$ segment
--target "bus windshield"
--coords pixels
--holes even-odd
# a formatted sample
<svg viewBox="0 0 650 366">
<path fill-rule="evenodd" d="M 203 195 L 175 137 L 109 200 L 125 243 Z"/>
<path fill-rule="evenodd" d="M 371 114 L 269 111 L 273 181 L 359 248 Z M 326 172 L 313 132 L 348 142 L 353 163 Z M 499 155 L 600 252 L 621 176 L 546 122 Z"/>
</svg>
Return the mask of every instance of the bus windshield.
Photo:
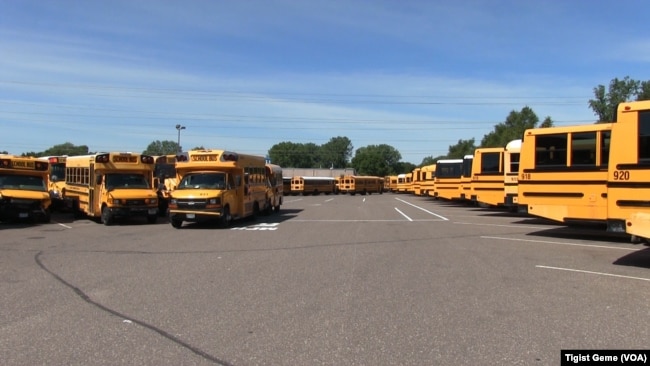
<svg viewBox="0 0 650 366">
<path fill-rule="evenodd" d="M 226 173 L 191 173 L 184 176 L 179 185 L 177 189 L 224 189 L 226 180 Z"/>
<path fill-rule="evenodd" d="M 31 190 L 47 191 L 44 179 L 40 176 L 22 175 L 18 175 L 0 174 L 0 188 L 8 189 Z"/>
<path fill-rule="evenodd" d="M 110 190 L 118 188 L 121 189 L 142 189 L 151 188 L 143 175 L 139 174 L 128 173 L 124 174 L 118 174 L 112 173 L 110 174 L 106 174 L 106 188 Z"/>
</svg>

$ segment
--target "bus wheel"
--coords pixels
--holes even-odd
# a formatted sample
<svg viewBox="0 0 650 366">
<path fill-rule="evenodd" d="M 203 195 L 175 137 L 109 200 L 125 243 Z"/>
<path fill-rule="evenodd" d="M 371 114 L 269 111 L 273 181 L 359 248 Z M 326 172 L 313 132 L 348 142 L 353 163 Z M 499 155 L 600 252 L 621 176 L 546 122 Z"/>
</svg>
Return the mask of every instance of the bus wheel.
<svg viewBox="0 0 650 366">
<path fill-rule="evenodd" d="M 108 226 L 112 224 L 113 223 L 113 219 L 109 209 L 106 205 L 102 209 L 101 216 L 101 220 L 104 225 Z"/>
<path fill-rule="evenodd" d="M 220 223 L 222 227 L 229 227 L 232 221 L 232 217 L 229 210 L 229 206 L 225 206 L 227 207 L 224 207 L 222 215 L 220 219 Z"/>
<path fill-rule="evenodd" d="M 173 227 L 177 229 L 181 228 L 183 220 L 176 218 L 172 218 L 171 217 L 170 222 L 172 226 Z"/>
<path fill-rule="evenodd" d="M 150 224 L 155 224 L 157 221 L 158 216 L 156 215 L 148 215 L 147 218 L 147 222 Z"/>
<path fill-rule="evenodd" d="M 260 210 L 258 202 L 255 202 L 253 206 L 253 210 L 252 217 L 254 220 L 258 218 L 260 213 Z"/>
<path fill-rule="evenodd" d="M 276 206 L 274 206 L 274 212 L 278 213 L 279 211 L 280 213 L 280 207 L 282 206 L 278 205 Z"/>
<path fill-rule="evenodd" d="M 42 221 L 43 223 L 47 223 L 51 222 L 51 211 L 48 207 L 48 209 L 46 209 L 43 218 L 42 216 Z"/>
</svg>

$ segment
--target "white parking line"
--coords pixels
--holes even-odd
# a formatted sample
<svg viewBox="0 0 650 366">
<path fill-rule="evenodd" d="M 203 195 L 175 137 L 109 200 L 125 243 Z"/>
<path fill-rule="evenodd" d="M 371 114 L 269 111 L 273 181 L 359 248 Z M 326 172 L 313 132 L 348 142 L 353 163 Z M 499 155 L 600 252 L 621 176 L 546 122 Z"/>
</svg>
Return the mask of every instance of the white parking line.
<svg viewBox="0 0 650 366">
<path fill-rule="evenodd" d="M 538 243 L 558 245 L 572 246 L 589 247 L 604 249 L 611 249 L 629 251 L 637 251 L 642 249 L 620 247 L 600 245 L 574 243 L 562 242 L 535 240 L 502 237 L 484 236 L 480 236 L 480 238 L 501 240 L 514 241 L 534 243 Z"/>
<path fill-rule="evenodd" d="M 72 227 L 61 223 L 55 222 L 57 225 L 70 229 L 72 229 Z"/>
<path fill-rule="evenodd" d="M 452 222 L 455 224 L 464 225 L 489 226 L 506 227 L 521 228 L 525 228 L 538 229 L 541 227 L 539 226 L 535 226 L 515 225 L 495 224 L 493 224 L 483 223 L 484 224 L 470 222 Z"/>
<path fill-rule="evenodd" d="M 325 202 L 329 202 L 335 199 L 333 198 L 331 198 L 324 201 Z"/>
<path fill-rule="evenodd" d="M 437 217 L 445 221 L 448 221 L 449 219 L 445 217 L 432 212 L 426 209 L 413 204 L 398 198 L 394 198 L 397 200 L 407 204 L 411 206 L 421 210 Z"/>
<path fill-rule="evenodd" d="M 397 208 L 394 209 L 403 216 L 409 221 L 413 221 L 413 220 Z"/>
<path fill-rule="evenodd" d="M 609 273 L 589 271 L 583 270 L 566 268 L 546 266 L 540 265 L 536 265 L 535 268 L 552 269 L 565 271 L 574 272 L 598 275 L 614 277 L 622 278 L 639 280 L 646 281 L 650 281 L 650 278 L 646 278 L 629 276 L 613 274 Z"/>
</svg>

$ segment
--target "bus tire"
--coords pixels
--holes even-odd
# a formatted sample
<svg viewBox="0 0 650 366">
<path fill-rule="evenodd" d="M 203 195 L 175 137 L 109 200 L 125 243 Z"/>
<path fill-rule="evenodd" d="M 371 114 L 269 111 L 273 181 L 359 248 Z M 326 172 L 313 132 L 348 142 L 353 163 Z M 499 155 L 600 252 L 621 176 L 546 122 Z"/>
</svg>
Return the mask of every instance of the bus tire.
<svg viewBox="0 0 650 366">
<path fill-rule="evenodd" d="M 179 219 L 174 217 L 175 218 L 171 218 L 170 221 L 172 227 L 178 229 L 182 227 L 183 220 Z"/>
<path fill-rule="evenodd" d="M 102 208 L 101 215 L 101 220 L 104 225 L 108 226 L 112 225 L 113 221 L 112 214 L 111 216 L 110 210 L 107 206 L 103 206 Z"/>
<path fill-rule="evenodd" d="M 223 227 L 229 227 L 232 221 L 232 217 L 230 213 L 229 206 L 224 206 L 222 214 L 220 220 L 220 225 Z"/>
<path fill-rule="evenodd" d="M 282 206 L 278 205 L 274 207 L 274 212 L 276 213 L 280 212 L 280 207 Z"/>
</svg>

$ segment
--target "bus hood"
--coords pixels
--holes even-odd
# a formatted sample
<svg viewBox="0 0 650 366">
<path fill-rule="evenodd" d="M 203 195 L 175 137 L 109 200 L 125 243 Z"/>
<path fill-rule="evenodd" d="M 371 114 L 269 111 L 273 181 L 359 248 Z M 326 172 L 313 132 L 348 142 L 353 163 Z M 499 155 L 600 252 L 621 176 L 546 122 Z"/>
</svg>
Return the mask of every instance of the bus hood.
<svg viewBox="0 0 650 366">
<path fill-rule="evenodd" d="M 43 191 L 24 190 L 16 189 L 0 189 L 0 198 L 5 199 L 21 199 L 36 200 L 40 201 L 45 200 L 49 200 L 50 198 L 49 192 Z"/>
<path fill-rule="evenodd" d="M 191 190 L 175 190 L 171 192 L 171 197 L 175 199 L 203 199 L 214 198 L 220 196 L 223 190 L 215 189 L 203 189 Z"/>
<path fill-rule="evenodd" d="M 118 189 L 120 188 L 112 190 L 108 192 L 109 197 L 116 199 L 140 199 L 145 198 L 152 199 L 156 199 L 157 195 L 155 191 L 148 189 Z"/>
</svg>

